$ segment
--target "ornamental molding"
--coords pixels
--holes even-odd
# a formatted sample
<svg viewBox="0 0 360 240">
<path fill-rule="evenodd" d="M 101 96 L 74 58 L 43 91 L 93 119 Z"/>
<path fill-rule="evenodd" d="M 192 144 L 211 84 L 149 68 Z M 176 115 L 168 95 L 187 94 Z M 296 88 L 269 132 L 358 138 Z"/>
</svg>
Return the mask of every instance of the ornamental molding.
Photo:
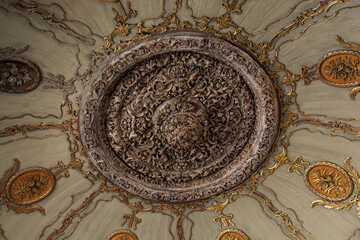
<svg viewBox="0 0 360 240">
<path fill-rule="evenodd" d="M 94 73 L 82 99 L 79 121 L 81 140 L 92 163 L 108 180 L 125 190 L 149 200 L 170 203 L 181 203 L 195 201 L 217 195 L 238 185 L 245 180 L 261 166 L 270 150 L 277 135 L 279 122 L 279 106 L 275 90 L 269 77 L 259 64 L 244 50 L 222 39 L 199 33 L 178 32 L 151 37 L 108 57 Z"/>
</svg>

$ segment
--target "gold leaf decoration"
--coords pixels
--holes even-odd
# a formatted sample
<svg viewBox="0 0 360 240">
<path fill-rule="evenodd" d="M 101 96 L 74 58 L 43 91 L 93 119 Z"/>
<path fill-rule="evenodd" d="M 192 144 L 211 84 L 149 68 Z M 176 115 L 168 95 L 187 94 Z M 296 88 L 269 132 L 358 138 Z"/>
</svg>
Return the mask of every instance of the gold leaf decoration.
<svg viewBox="0 0 360 240">
<path fill-rule="evenodd" d="M 35 211 L 39 212 L 43 215 L 45 215 L 45 209 L 39 206 L 34 206 L 28 205 L 24 206 L 18 205 L 15 201 L 14 203 L 12 198 L 9 198 L 8 194 L 5 194 L 5 191 L 7 191 L 9 184 L 10 183 L 11 183 L 13 178 L 17 175 L 16 173 L 19 169 L 20 165 L 20 161 L 16 158 L 13 159 L 14 163 L 14 164 L 11 168 L 6 171 L 0 181 L 0 205 L 3 205 L 6 211 L 10 210 L 17 214 L 24 213 L 31 213 Z M 28 188 L 30 187 L 24 185 L 24 189 L 22 189 L 27 191 L 21 193 L 21 197 L 24 194 L 29 194 L 31 195 L 36 194 L 36 190 L 35 193 L 32 188 Z M 35 186 L 37 182 L 33 182 L 34 184 L 33 188 Z"/>
<path fill-rule="evenodd" d="M 338 35 L 337 34 L 337 38 L 336 40 L 339 45 L 345 48 L 351 49 L 355 50 L 360 51 L 360 44 L 355 42 L 345 42 L 343 38 Z"/>
<path fill-rule="evenodd" d="M 314 207 L 318 205 L 323 205 L 325 208 L 339 211 L 346 208 L 350 210 L 354 204 L 357 205 L 358 216 L 360 219 L 360 201 L 359 197 L 360 193 L 360 180 L 358 172 L 350 165 L 350 157 L 344 158 L 344 166 L 347 175 L 349 175 L 356 189 L 350 199 L 347 203 L 330 201 L 322 200 L 316 200 L 311 203 L 311 207 Z M 325 187 L 329 192 L 336 188 L 337 180 L 336 175 L 332 175 L 332 177 L 328 177 L 333 173 L 327 172 L 329 173 L 316 173 L 318 181 L 318 183 L 326 182 Z M 317 164 L 312 164 L 307 170 L 306 174 L 310 168 Z M 341 191 L 342 186 L 339 185 L 338 190 Z M 330 165 L 335 165 L 333 164 L 327 163 Z M 323 165 L 323 162 L 319 163 Z M 351 195 L 352 188 L 350 193 Z M 331 181 L 333 181 L 331 185 Z M 347 198 L 347 197 L 342 200 Z M 331 199 L 333 198 L 328 198 Z"/>
<path fill-rule="evenodd" d="M 340 203 L 336 203 L 328 201 L 322 200 L 316 200 L 311 203 L 311 207 L 315 207 L 317 205 L 324 205 L 325 208 L 329 209 L 333 209 L 338 211 L 343 209 L 350 206 L 348 205 L 350 204 Z"/>
<path fill-rule="evenodd" d="M 350 95 L 351 100 L 355 100 L 355 97 L 358 92 L 360 92 L 360 87 L 357 87 L 353 88 L 350 92 L 349 97 Z"/>
<path fill-rule="evenodd" d="M 20 166 L 20 161 L 16 158 L 13 159 L 14 163 L 13 167 L 7 170 L 4 174 L 0 181 L 0 190 L 3 192 L 5 190 L 5 186 L 8 181 L 11 177 L 12 176 L 17 172 Z"/>
</svg>

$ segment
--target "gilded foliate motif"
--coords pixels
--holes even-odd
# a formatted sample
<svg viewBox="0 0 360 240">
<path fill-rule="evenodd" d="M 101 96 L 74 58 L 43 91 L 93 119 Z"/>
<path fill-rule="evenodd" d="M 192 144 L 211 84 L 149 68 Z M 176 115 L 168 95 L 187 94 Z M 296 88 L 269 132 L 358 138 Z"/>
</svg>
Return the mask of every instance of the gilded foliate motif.
<svg viewBox="0 0 360 240">
<path fill-rule="evenodd" d="M 40 201 L 49 195 L 52 191 L 55 185 L 55 176 L 47 169 L 39 167 L 25 169 L 18 172 L 21 163 L 15 157 L 13 167 L 6 171 L 0 180 L 0 205 L 3 205 L 6 211 L 12 210 L 15 213 L 29 213 L 37 211 L 44 215 L 46 210 L 39 206 L 28 205 Z"/>
<path fill-rule="evenodd" d="M 326 162 L 321 162 L 313 164 L 313 168 L 317 167 L 321 167 L 326 168 L 329 172 L 322 175 L 319 182 L 324 182 L 322 189 L 328 189 L 327 195 L 319 194 L 318 195 L 328 200 L 316 200 L 311 203 L 311 206 L 314 207 L 317 205 L 323 205 L 325 208 L 337 210 L 341 210 L 347 208 L 349 211 L 353 205 L 357 205 L 358 217 L 360 218 L 359 206 L 360 204 L 360 178 L 358 173 L 350 164 L 350 157 L 344 158 L 344 164 L 345 170 L 334 164 Z M 314 190 L 306 180 L 306 182 L 311 190 L 312 190 L 317 194 Z M 308 174 L 311 170 L 311 166 L 307 169 L 306 174 Z M 349 200 L 346 202 L 338 202 L 347 199 Z M 353 195 L 350 197 L 351 193 Z"/>
<path fill-rule="evenodd" d="M 335 174 L 334 171 L 323 169 L 322 170 L 318 170 L 311 172 L 311 176 L 314 180 L 314 183 L 318 186 L 320 190 L 324 191 L 327 195 L 332 193 L 332 190 L 336 196 L 340 196 L 344 193 L 346 192 L 346 188 L 348 184 L 346 184 L 343 180 L 342 182 L 341 176 L 338 175 L 340 174 Z"/>
<path fill-rule="evenodd" d="M 37 202 L 49 195 L 52 191 L 55 185 L 55 178 L 51 172 L 45 168 L 37 167 L 35 168 L 28 168 L 21 171 L 14 175 L 9 181 L 6 186 L 6 193 L 9 199 L 13 202 L 17 204 L 23 205 L 30 204 Z"/>
<path fill-rule="evenodd" d="M 360 73 L 357 69 L 357 65 L 360 63 L 360 59 L 352 59 L 352 58 L 348 56 L 344 56 L 342 59 L 342 57 L 338 57 L 328 63 L 328 65 L 325 65 L 324 69 L 324 73 L 329 76 L 335 79 L 339 79 L 345 82 L 348 81 L 354 80 Z"/>
<path fill-rule="evenodd" d="M 349 176 L 343 169 L 336 165 L 331 163 L 325 162 L 319 162 L 309 166 L 305 173 L 305 181 L 308 186 L 314 193 L 323 198 L 332 201 L 340 201 L 344 200 L 350 196 L 353 189 L 353 185 L 351 180 Z"/>
<path fill-rule="evenodd" d="M 17 184 L 13 184 L 13 188 L 17 190 L 13 193 L 14 197 L 17 197 L 20 201 L 24 199 L 24 198 L 28 198 L 30 199 L 40 195 L 41 191 L 43 191 L 48 183 L 50 179 L 46 176 L 36 174 L 28 176 L 19 180 L 21 181 Z"/>
<path fill-rule="evenodd" d="M 327 84 L 338 87 L 346 87 L 355 86 L 360 84 L 360 53 L 356 51 L 349 50 L 333 51 L 320 59 L 317 68 L 317 72 L 321 80 Z"/>
</svg>

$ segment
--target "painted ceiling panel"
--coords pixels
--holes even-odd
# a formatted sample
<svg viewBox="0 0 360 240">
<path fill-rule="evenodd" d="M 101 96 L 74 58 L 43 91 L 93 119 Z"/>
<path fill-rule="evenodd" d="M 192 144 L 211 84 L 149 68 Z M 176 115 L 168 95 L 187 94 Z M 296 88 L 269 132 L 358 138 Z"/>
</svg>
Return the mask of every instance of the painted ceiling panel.
<svg viewBox="0 0 360 240">
<path fill-rule="evenodd" d="M 0 5 L 0 162 L 0 239 L 119 239 L 124 240 L 193 239 L 235 240 L 250 239 L 360 239 L 360 95 L 360 25 L 360 1 L 316 0 L 288 1 L 218 0 L 95 0 L 61 1 L 1 0 Z M 86 112 L 87 96 L 96 85 L 96 76 L 101 79 L 108 74 L 104 69 L 112 64 L 125 53 L 151 39 L 177 38 L 191 34 L 205 36 L 229 42 L 250 54 L 269 77 L 279 100 L 281 117 L 277 137 L 261 167 L 254 169 L 247 180 L 217 196 L 188 203 L 156 202 L 143 199 L 112 183 L 111 176 L 105 175 L 85 146 L 90 143 L 80 139 L 85 133 L 81 128 L 80 109 Z M 40 68 L 39 85 L 30 91 L 25 90 L 27 84 L 36 78 L 26 71 L 27 60 Z M 320 69 L 320 59 L 328 59 L 329 53 L 337 56 Z M 50 175 L 41 175 L 34 167 L 51 171 Z M 175 136 L 188 136 L 187 128 Z M 219 51 L 218 57 L 221 61 L 232 54 L 225 56 Z M 28 199 L 36 201 L 30 204 L 24 203 Z M 56 184 L 52 191 L 46 186 Z M 10 91 L 28 91 L 16 94 Z"/>
</svg>

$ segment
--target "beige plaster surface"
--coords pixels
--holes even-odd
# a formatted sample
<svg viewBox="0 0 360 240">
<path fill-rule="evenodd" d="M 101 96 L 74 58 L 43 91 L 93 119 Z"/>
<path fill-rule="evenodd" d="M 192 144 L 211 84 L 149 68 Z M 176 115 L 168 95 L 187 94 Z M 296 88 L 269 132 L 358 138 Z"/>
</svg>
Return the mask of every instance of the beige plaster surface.
<svg viewBox="0 0 360 240">
<path fill-rule="evenodd" d="M 101 52 L 100 46 L 106 44 L 101 38 L 89 35 L 87 28 L 77 23 L 67 23 L 74 29 L 85 36 L 93 38 L 96 42 L 94 46 L 87 46 L 75 40 L 59 30 L 53 28 L 36 16 L 16 10 L 1 3 L 10 13 L 0 9 L 0 48 L 30 46 L 27 51 L 19 55 L 37 64 L 45 77 L 49 72 L 55 75 L 62 74 L 67 81 L 74 76 L 78 68 L 79 73 L 83 73 L 89 66 L 89 55 L 93 50 Z M 326 209 L 322 206 L 310 207 L 311 202 L 319 198 L 308 189 L 300 175 L 288 172 L 286 164 L 277 170 L 263 183 L 277 194 L 277 198 L 267 189 L 259 186 L 259 191 L 266 195 L 278 209 L 289 215 L 297 229 L 304 228 L 313 234 L 316 239 L 347 239 L 360 224 L 356 209 L 338 211 Z M 45 208 L 46 214 L 35 213 L 17 215 L 12 212 L 6 212 L 0 204 L 0 223 L 8 239 L 38 239 L 43 229 L 58 217 L 60 211 L 65 210 L 51 227 L 47 228 L 42 239 L 61 225 L 61 221 L 70 210 L 80 205 L 91 192 L 98 188 L 97 184 L 85 193 L 74 196 L 73 204 L 69 209 L 65 209 L 72 200 L 71 196 L 89 187 L 92 183 L 74 170 L 69 170 L 71 177 L 59 180 L 53 193 L 37 204 Z M 322 22 L 309 28 L 300 38 L 281 47 L 279 58 L 293 74 L 299 74 L 299 68 L 303 65 L 310 66 L 317 63 L 322 56 L 331 51 L 342 49 L 336 42 L 336 35 L 341 35 L 346 41 L 360 42 L 359 9 L 341 11 L 334 19 Z M 360 173 L 360 154 L 359 137 L 338 131 L 332 132 L 327 129 L 320 129 L 327 134 L 337 134 L 357 140 L 353 142 L 340 137 L 328 137 L 321 134 L 303 131 L 293 134 L 287 156 L 292 160 L 300 154 L 307 162 L 329 161 L 343 167 L 343 160 L 348 156 L 352 157 L 351 165 Z M 0 146 L 0 176 L 13 165 L 12 158 L 18 158 L 21 162 L 20 169 L 36 166 L 53 167 L 58 160 L 68 164 L 70 157 L 66 136 L 48 137 L 43 140 L 21 140 Z M 360 95 L 352 102 L 349 97 L 350 88 L 338 88 L 329 86 L 321 81 L 314 81 L 308 86 L 297 83 L 298 102 L 305 114 L 318 113 L 332 117 L 360 119 Z M 234 227 L 243 231 L 252 239 L 296 239 L 283 233 L 285 226 L 279 227 L 281 220 L 248 195 L 238 199 L 224 210 L 225 214 L 233 214 Z M 82 219 L 75 218 L 74 223 L 60 239 L 65 239 L 76 226 L 75 232 L 68 239 L 105 239 L 112 231 L 129 228 L 122 225 L 122 214 L 131 212 L 127 206 L 115 199 L 108 203 L 110 195 L 105 194 L 96 198 L 94 202 L 102 199 L 90 214 Z M 24 94 L 13 94 L 0 92 L 0 118 L 4 116 L 17 116 L 26 113 L 42 116 L 49 114 L 59 115 L 63 94 L 60 89 L 43 89 L 51 83 L 43 81 L 34 91 Z M 66 12 L 68 19 L 76 19 L 86 23 L 97 35 L 108 36 L 115 26 L 110 4 L 94 0 L 80 1 L 65 0 L 59 2 Z M 249 0 L 242 8 L 244 14 L 232 17 L 235 23 L 243 27 L 251 33 L 264 29 L 267 24 L 286 14 L 298 1 L 281 1 L 275 0 L 259 1 Z M 136 216 L 142 219 L 136 230 L 130 229 L 142 240 L 164 240 L 173 239 L 169 231 L 169 226 L 176 239 L 176 215 L 171 225 L 171 217 L 158 213 L 141 213 Z M 222 230 L 213 220 L 219 214 L 209 211 L 192 213 L 188 216 L 194 223 L 193 228 L 190 220 L 184 219 L 185 239 L 189 239 L 191 228 L 192 240 L 215 239 Z M 303 1 L 287 19 L 270 26 L 267 32 L 254 36 L 252 40 L 258 43 L 269 40 L 277 31 L 291 23 L 298 14 L 307 9 L 316 7 L 319 1 Z M 137 10 L 138 16 L 129 22 L 137 22 L 145 18 L 155 17 L 161 14 L 161 0 L 135 0 L 130 2 L 132 8 Z M 192 0 L 188 3 L 193 9 L 194 16 L 218 17 L 226 11 L 219 6 L 219 1 Z M 31 117 L 0 121 L 0 129 L 19 124 L 37 124 L 41 122 L 53 122 L 60 123 L 64 121 L 52 118 L 39 120 Z M 322 14 L 289 34 L 283 40 L 295 37 L 308 24 L 321 18 Z M 55 129 L 27 134 L 31 136 L 42 137 L 49 134 L 59 134 Z M 191 21 L 183 0 L 183 7 L 178 16 L 181 20 Z M 37 28 L 47 30 L 43 32 L 31 28 L 26 19 L 14 13 L 21 13 L 28 17 Z M 337 3 L 325 14 L 329 16 L 342 7 Z M 0 143 L 24 136 L 19 135 L 1 138 Z M 47 8 L 61 18 L 61 11 L 55 7 Z M 174 6 L 173 1 L 166 1 L 166 8 L 169 12 Z M 350 1 L 343 6 L 357 6 L 359 1 Z M 52 32 L 65 44 L 54 40 Z M 78 50 L 77 45 L 80 49 L 79 57 L 80 65 L 76 58 Z M 85 214 L 95 206 L 93 202 Z M 313 239 L 302 230 L 307 239 Z M 51 3 L 51 1 L 40 0 L 41 3 Z M 352 123 L 359 128 L 360 123 Z M 270 165 L 274 164 L 274 160 L 270 159 Z M 314 130 L 321 128 L 309 127 Z M 70 99 L 75 101 L 75 95 Z"/>
</svg>

